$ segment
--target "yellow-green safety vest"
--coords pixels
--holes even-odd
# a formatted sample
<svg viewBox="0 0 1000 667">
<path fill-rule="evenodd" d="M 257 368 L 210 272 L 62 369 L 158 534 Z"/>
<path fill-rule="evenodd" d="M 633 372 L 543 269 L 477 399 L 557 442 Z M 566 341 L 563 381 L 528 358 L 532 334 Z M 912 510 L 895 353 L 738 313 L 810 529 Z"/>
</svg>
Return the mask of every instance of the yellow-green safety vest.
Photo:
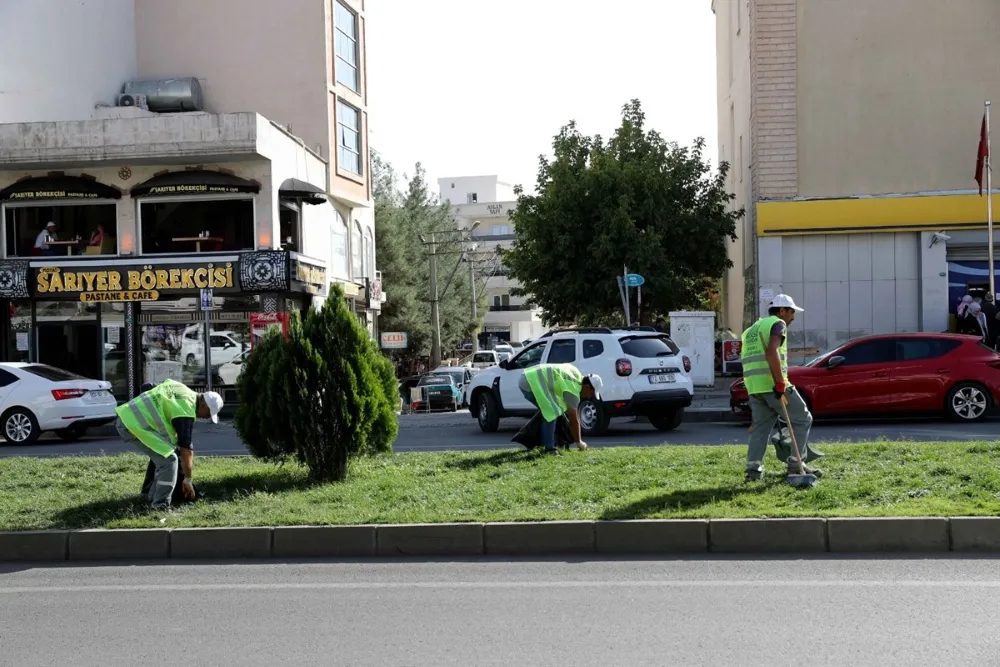
<svg viewBox="0 0 1000 667">
<path fill-rule="evenodd" d="M 179 417 L 196 419 L 197 401 L 198 394 L 180 382 L 168 379 L 117 408 L 116 412 L 125 427 L 141 442 L 152 451 L 164 457 L 169 457 L 176 451 L 177 433 L 171 422 Z"/>
<path fill-rule="evenodd" d="M 766 358 L 767 341 L 770 336 L 770 331 L 776 323 L 783 320 L 776 316 L 769 316 L 760 319 L 742 333 L 741 359 L 744 381 L 748 394 L 759 394 L 771 392 L 774 388 L 775 384 L 771 371 Z M 791 387 L 788 377 L 787 348 L 787 332 L 778 351 L 781 371 L 786 387 Z"/>
<path fill-rule="evenodd" d="M 582 388 L 583 374 L 574 366 L 570 364 L 546 364 L 532 367 L 525 371 L 525 377 L 544 418 L 547 422 L 553 421 L 567 411 L 567 406 L 563 397 L 565 391 L 579 397 Z"/>
</svg>

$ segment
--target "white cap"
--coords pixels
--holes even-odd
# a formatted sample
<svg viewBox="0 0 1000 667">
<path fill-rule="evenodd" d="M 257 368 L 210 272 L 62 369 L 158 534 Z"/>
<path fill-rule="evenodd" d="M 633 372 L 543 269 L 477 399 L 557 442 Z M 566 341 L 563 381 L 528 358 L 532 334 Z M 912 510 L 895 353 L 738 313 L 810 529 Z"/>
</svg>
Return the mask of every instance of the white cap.
<svg viewBox="0 0 1000 667">
<path fill-rule="evenodd" d="M 46 226 L 46 228 L 52 227 L 56 227 L 56 223 L 53 222 L 55 221 L 49 221 Z"/>
<path fill-rule="evenodd" d="M 797 312 L 803 312 L 804 309 L 796 305 L 791 297 L 785 294 L 778 294 L 772 300 L 769 307 L 776 308 L 789 308 Z"/>
<path fill-rule="evenodd" d="M 218 423 L 218 414 L 223 406 L 223 399 L 217 392 L 211 391 L 202 394 L 202 397 L 206 405 L 210 410 L 211 420 L 214 423 Z"/>
<path fill-rule="evenodd" d="M 589 381 L 595 392 L 597 398 L 600 399 L 600 393 L 603 387 L 603 380 L 599 375 L 595 374 L 591 374 L 584 377 Z"/>
</svg>

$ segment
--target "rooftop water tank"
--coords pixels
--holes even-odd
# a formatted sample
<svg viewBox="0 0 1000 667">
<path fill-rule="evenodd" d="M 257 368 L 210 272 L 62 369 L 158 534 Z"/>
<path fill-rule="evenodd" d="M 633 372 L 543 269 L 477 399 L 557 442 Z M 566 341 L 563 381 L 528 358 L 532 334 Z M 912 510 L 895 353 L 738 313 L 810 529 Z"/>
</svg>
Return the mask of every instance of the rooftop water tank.
<svg viewBox="0 0 1000 667">
<path fill-rule="evenodd" d="M 197 78 L 192 77 L 141 81 L 129 81 L 124 84 L 122 92 L 126 94 L 141 94 L 146 96 L 148 110 L 156 112 L 171 112 L 204 111 L 204 103 L 201 86 Z"/>
</svg>

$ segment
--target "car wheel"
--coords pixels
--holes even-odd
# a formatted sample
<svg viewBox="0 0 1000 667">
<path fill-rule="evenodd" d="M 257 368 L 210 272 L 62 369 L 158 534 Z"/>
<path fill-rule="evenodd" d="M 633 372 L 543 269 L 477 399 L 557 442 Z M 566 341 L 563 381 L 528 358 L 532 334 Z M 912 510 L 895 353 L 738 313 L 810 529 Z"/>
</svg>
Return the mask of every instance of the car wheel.
<svg viewBox="0 0 1000 667">
<path fill-rule="evenodd" d="M 60 439 L 66 442 L 73 442 L 82 438 L 86 434 L 87 429 L 83 427 L 73 427 L 65 429 L 60 429 L 55 432 Z"/>
<path fill-rule="evenodd" d="M 594 435 L 600 435 L 607 431 L 610 419 L 605 413 L 600 403 L 590 399 L 586 399 L 581 401 L 577 409 L 580 421 L 582 435 L 588 437 Z"/>
<path fill-rule="evenodd" d="M 459 408 L 458 402 L 457 400 L 453 400 L 451 407 L 451 412 L 457 412 Z"/>
<path fill-rule="evenodd" d="M 2 418 L 3 435 L 9 444 L 24 445 L 33 444 L 40 436 L 39 426 L 33 413 L 24 408 L 16 407 L 6 412 Z"/>
<path fill-rule="evenodd" d="M 992 400 L 987 390 L 977 383 L 963 382 L 953 387 L 947 396 L 945 410 L 949 419 L 962 422 L 971 422 L 983 420 L 989 413 L 992 407 Z"/>
<path fill-rule="evenodd" d="M 483 432 L 491 433 L 497 431 L 499 426 L 499 411 L 495 400 L 491 393 L 484 391 L 479 394 L 477 401 L 477 420 L 480 427 Z"/>
<path fill-rule="evenodd" d="M 196 365 L 196 359 L 195 355 L 191 354 L 188 354 L 186 358 L 185 363 L 187 366 L 191 367 Z"/>
<path fill-rule="evenodd" d="M 652 426 L 660 431 L 667 432 L 672 431 L 679 427 L 683 421 L 684 410 L 682 409 L 668 410 L 658 414 L 649 416 L 649 420 Z"/>
</svg>

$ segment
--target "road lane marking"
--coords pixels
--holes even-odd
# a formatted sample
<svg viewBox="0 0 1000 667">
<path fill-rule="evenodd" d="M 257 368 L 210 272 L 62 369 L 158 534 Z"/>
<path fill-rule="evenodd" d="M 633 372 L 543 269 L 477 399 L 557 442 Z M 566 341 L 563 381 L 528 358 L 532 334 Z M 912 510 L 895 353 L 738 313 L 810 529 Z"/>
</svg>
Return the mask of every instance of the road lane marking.
<svg viewBox="0 0 1000 667">
<path fill-rule="evenodd" d="M 1000 588 L 1000 580 L 984 580 L 980 581 L 960 580 L 923 581 L 917 580 L 689 580 L 656 580 L 652 581 L 546 581 L 462 582 L 435 581 L 417 582 L 354 582 L 207 584 L 184 584 L 180 582 L 167 584 L 103 585 L 79 586 L 20 586 L 0 587 L 0 594 L 16 594 L 118 592 L 239 591 L 411 589 L 523 589 L 546 588 L 728 588 L 774 588 L 778 587 L 835 588 Z"/>
</svg>

